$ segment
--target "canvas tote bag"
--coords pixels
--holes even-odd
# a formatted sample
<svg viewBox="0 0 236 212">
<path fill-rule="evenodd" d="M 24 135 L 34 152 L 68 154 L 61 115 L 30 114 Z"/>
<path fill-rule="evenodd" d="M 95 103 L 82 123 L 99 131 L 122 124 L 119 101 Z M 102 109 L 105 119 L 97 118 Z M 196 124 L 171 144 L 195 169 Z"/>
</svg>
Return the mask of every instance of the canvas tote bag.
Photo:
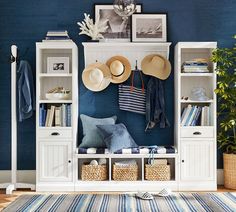
<svg viewBox="0 0 236 212">
<path fill-rule="evenodd" d="M 146 91 L 144 88 L 144 83 L 141 71 L 137 69 L 133 71 L 132 70 L 131 79 L 131 86 L 129 85 L 120 84 L 119 87 L 119 106 L 120 110 L 123 110 L 140 114 L 143 114 L 143 116 L 146 112 Z M 134 76 L 138 71 L 142 84 L 142 88 L 138 88 L 134 86 Z"/>
</svg>

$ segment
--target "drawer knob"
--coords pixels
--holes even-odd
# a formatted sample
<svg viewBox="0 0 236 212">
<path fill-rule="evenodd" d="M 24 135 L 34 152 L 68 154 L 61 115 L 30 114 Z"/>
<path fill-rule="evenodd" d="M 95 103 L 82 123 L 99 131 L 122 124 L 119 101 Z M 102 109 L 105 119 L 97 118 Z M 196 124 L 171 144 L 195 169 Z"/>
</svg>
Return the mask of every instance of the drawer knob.
<svg viewBox="0 0 236 212">
<path fill-rule="evenodd" d="M 203 133 L 199 132 L 194 132 L 193 135 L 201 135 Z"/>
<path fill-rule="evenodd" d="M 71 163 L 71 160 L 69 160 L 68 163 Z"/>
<path fill-rule="evenodd" d="M 51 135 L 54 136 L 59 136 L 61 134 L 57 132 L 52 132 Z"/>
<path fill-rule="evenodd" d="M 182 160 L 182 163 L 184 163 L 184 160 Z"/>
</svg>

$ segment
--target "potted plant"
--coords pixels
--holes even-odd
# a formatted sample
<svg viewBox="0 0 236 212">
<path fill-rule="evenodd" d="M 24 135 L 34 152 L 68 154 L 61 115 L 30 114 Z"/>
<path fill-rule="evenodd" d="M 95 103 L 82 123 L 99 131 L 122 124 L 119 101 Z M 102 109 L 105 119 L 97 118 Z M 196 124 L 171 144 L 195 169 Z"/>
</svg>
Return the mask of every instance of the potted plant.
<svg viewBox="0 0 236 212">
<path fill-rule="evenodd" d="M 232 189 L 236 189 L 236 46 L 230 48 L 218 48 L 213 52 L 212 59 L 213 62 L 217 63 L 216 68 L 216 72 L 218 77 L 217 88 L 214 90 L 218 97 L 218 120 L 219 124 L 218 135 L 218 147 L 223 150 L 224 172 L 224 187 Z M 233 38 L 236 39 L 236 34 Z"/>
</svg>

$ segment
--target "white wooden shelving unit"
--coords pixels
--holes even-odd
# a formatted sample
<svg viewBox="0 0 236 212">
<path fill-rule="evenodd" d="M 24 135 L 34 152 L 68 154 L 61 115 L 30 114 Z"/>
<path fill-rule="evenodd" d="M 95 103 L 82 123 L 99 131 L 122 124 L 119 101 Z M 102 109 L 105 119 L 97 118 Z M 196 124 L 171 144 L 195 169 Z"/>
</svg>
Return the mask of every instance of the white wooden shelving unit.
<svg viewBox="0 0 236 212">
<path fill-rule="evenodd" d="M 175 48 L 175 102 L 176 100 L 175 109 L 175 141 L 178 145 L 178 151 L 180 155 L 180 162 L 179 190 L 217 190 L 216 171 L 217 171 L 216 164 L 217 164 L 216 157 L 216 135 L 217 131 L 216 120 L 216 103 L 217 105 L 216 97 L 214 90 L 216 87 L 216 83 L 215 64 L 210 61 L 212 51 L 216 48 L 217 44 L 216 42 L 179 42 Z M 210 113 L 211 118 L 209 126 L 180 126 L 181 118 L 181 110 L 189 104 L 203 106 L 210 106 Z M 188 60 L 196 59 L 197 58 L 204 58 L 208 60 L 209 68 L 209 73 L 183 73 L 181 67 L 184 62 Z M 203 87 L 206 91 L 206 95 L 211 99 L 207 101 L 201 101 L 181 100 L 182 96 L 189 97 L 193 87 Z"/>
<path fill-rule="evenodd" d="M 78 49 L 75 43 L 66 41 L 61 41 L 57 42 L 42 42 L 36 43 L 36 95 L 36 146 L 37 150 L 36 163 L 36 191 L 74 191 L 74 183 L 75 179 L 74 172 L 75 167 L 74 154 L 76 148 L 77 136 L 78 110 Z M 52 105 L 60 106 L 62 104 L 71 104 L 72 111 L 71 120 L 71 127 L 45 127 L 39 126 L 39 108 L 41 104 L 45 104 L 46 108 Z M 69 73 L 58 74 L 56 73 L 52 74 L 47 72 L 47 57 L 69 57 Z M 72 93 L 70 100 L 47 100 L 45 96 L 47 91 L 59 86 L 62 86 L 67 89 L 70 89 Z"/>
<path fill-rule="evenodd" d="M 149 181 L 145 180 L 144 175 L 144 167 L 149 157 L 149 154 L 76 154 L 78 165 L 77 164 L 78 170 L 76 171 L 77 177 L 76 175 L 75 190 L 78 191 L 135 191 L 142 190 L 157 191 L 165 187 L 169 187 L 173 190 L 178 190 L 178 153 L 173 154 L 156 154 L 154 158 L 166 158 L 171 166 L 171 180 L 163 182 L 164 181 Z M 141 62 L 144 57 L 149 54 L 159 54 L 168 59 L 169 57 L 169 48 L 172 43 L 94 43 L 83 43 L 84 49 L 84 56 L 85 66 L 86 66 L 97 61 L 104 63 L 112 56 L 120 55 L 124 56 L 128 58 L 131 64 L 133 70 L 137 59 L 138 64 L 138 68 L 141 68 Z M 97 159 L 100 158 L 106 158 L 107 162 L 107 166 L 109 175 L 107 181 L 81 181 L 81 166 L 84 162 L 88 162 L 93 159 Z M 139 168 L 139 174 L 138 181 L 114 181 L 112 178 L 112 166 L 115 161 L 129 159 L 131 158 L 137 161 Z"/>
<path fill-rule="evenodd" d="M 150 154 L 123 154 L 125 155 L 119 154 L 95 154 L 77 155 L 78 163 L 78 170 L 77 181 L 75 184 L 75 190 L 78 191 L 139 191 L 158 191 L 166 187 L 167 187 L 173 190 L 178 190 L 178 182 L 177 178 L 178 172 L 178 154 L 156 154 L 153 158 L 166 159 L 170 165 L 171 169 L 171 179 L 168 181 L 151 181 L 145 180 L 145 170 L 144 168 L 147 163 Z M 98 159 L 101 158 L 106 158 L 107 162 L 108 174 L 108 181 L 81 181 L 81 170 L 80 168 L 83 163 L 91 161 L 93 159 Z M 112 166 L 115 162 L 123 160 L 127 160 L 128 159 L 133 159 L 137 161 L 139 171 L 138 180 L 136 181 L 114 181 L 112 177 Z"/>
<path fill-rule="evenodd" d="M 78 154 L 77 147 L 78 97 L 78 53 L 77 46 L 72 42 L 46 42 L 44 43 L 37 43 L 37 112 L 36 120 L 37 132 L 37 169 L 36 190 L 40 191 L 136 191 L 140 190 L 151 191 L 157 191 L 165 187 L 169 188 L 176 191 L 181 190 L 216 190 L 216 95 L 213 93 L 216 86 L 216 76 L 214 72 L 215 65 L 209 61 L 210 73 L 181 73 L 181 66 L 184 61 L 196 58 L 210 58 L 212 51 L 216 46 L 216 42 L 182 42 L 177 44 L 175 48 L 175 139 L 174 144 L 178 152 L 171 154 L 156 154 L 154 158 L 163 158 L 167 159 L 171 167 L 171 181 L 149 181 L 145 180 L 145 176 L 144 167 L 149 157 L 149 154 Z M 111 57 L 117 55 L 121 55 L 127 57 L 131 64 L 133 70 L 137 59 L 139 69 L 142 59 L 149 54 L 160 54 L 168 59 L 170 43 L 94 43 L 83 43 L 85 66 L 96 61 L 104 63 Z M 73 118 L 71 127 L 39 127 L 39 107 L 41 103 L 48 104 L 61 104 L 63 103 L 72 104 L 72 116 Z M 197 105 L 204 105 L 211 106 L 211 121 L 209 126 L 180 127 L 181 110 L 188 104 Z M 109 176 L 107 181 L 82 181 L 81 176 L 81 165 L 85 162 L 100 158 L 106 158 Z M 130 158 L 135 159 L 139 167 L 139 176 L 137 181 L 114 181 L 112 177 L 112 166 L 115 161 L 124 160 Z M 58 75 L 56 74 L 47 74 L 46 69 L 46 59 L 50 56 L 70 56 L 70 73 Z M 65 101 L 52 101 L 45 98 L 46 91 L 59 85 L 66 87 L 72 90 L 72 99 Z M 206 90 L 206 94 L 212 99 L 204 102 L 185 100 L 181 100 L 181 96 L 189 96 L 191 88 L 202 85 Z M 58 136 L 53 136 L 54 132 L 60 133 Z"/>
</svg>

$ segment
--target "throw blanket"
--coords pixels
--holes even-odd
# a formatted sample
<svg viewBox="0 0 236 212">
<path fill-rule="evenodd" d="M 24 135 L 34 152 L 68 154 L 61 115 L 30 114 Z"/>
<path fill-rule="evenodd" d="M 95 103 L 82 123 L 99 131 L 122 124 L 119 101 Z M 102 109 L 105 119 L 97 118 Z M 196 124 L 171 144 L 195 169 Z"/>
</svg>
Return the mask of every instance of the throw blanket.
<svg viewBox="0 0 236 212">
<path fill-rule="evenodd" d="M 177 152 L 175 148 L 176 147 L 170 146 L 159 146 L 156 148 L 155 149 L 151 148 L 143 147 L 141 146 L 137 148 L 132 148 L 117 150 L 119 151 L 114 152 L 114 154 L 149 154 L 153 150 L 152 154 L 173 154 Z M 105 148 L 78 148 L 78 154 L 110 154 L 109 150 Z"/>
</svg>

